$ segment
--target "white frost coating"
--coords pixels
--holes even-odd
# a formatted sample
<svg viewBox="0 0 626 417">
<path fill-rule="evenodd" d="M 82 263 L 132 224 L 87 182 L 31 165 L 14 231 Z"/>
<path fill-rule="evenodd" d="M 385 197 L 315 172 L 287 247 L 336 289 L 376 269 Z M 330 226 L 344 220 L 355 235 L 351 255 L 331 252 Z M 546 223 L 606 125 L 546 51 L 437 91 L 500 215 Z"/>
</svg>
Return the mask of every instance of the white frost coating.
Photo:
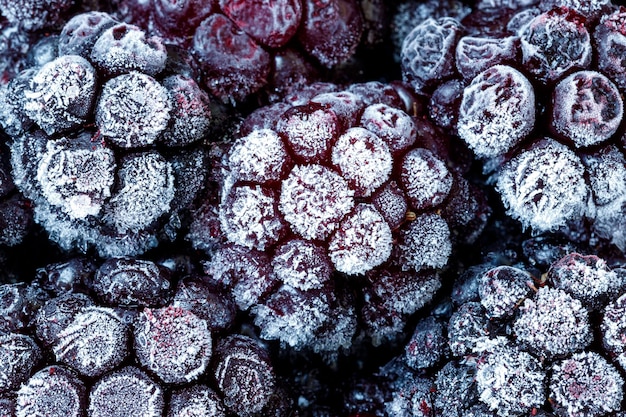
<svg viewBox="0 0 626 417">
<path fill-rule="evenodd" d="M 105 208 L 104 220 L 108 223 L 113 225 L 122 233 L 129 231 L 138 231 L 149 226 L 161 216 L 169 211 L 171 202 L 175 193 L 174 181 L 171 164 L 157 153 L 152 151 L 131 155 L 122 161 L 118 173 L 119 189 L 111 198 Z"/>
<path fill-rule="evenodd" d="M 309 101 L 328 106 L 336 115 L 344 128 L 354 125 L 358 119 L 358 114 L 364 109 L 364 103 L 361 97 L 348 91 L 340 91 L 336 92 L 330 92 L 318 94 Z"/>
<path fill-rule="evenodd" d="M 172 105 L 167 89 L 150 76 L 137 72 L 132 72 L 128 74 L 124 74 L 107 81 L 102 90 L 96 109 L 95 121 L 100 131 L 107 139 L 116 145 L 124 148 L 151 145 L 166 128 L 171 118 Z"/>
<path fill-rule="evenodd" d="M 623 370 L 626 370 L 626 294 L 623 294 L 616 300 L 607 305 L 605 309 L 601 324 L 602 340 L 602 346 L 618 363 Z"/>
<path fill-rule="evenodd" d="M 57 361 L 65 363 L 82 374 L 92 378 L 116 367 L 126 357 L 128 340 L 127 329 L 122 321 L 111 308 L 99 307 L 87 307 L 75 316 L 70 324 L 58 334 L 58 341 L 53 345 L 52 349 Z"/>
<path fill-rule="evenodd" d="M 435 294 L 441 287 L 441 281 L 440 276 L 436 273 L 428 271 L 424 273 L 416 274 L 409 272 L 394 274 L 388 274 L 384 273 L 380 274 L 372 285 L 372 289 L 376 295 L 380 297 L 386 310 L 392 312 L 398 312 L 402 314 L 411 315 L 432 300 Z"/>
<path fill-rule="evenodd" d="M 17 392 L 15 417 L 66 417 L 83 415 L 83 403 L 85 399 L 85 387 L 82 382 L 61 366 L 51 366 L 43 369 L 34 374 Z"/>
<path fill-rule="evenodd" d="M 570 417 L 588 417 L 599 416 L 619 410 L 623 397 L 623 379 L 615 367 L 599 354 L 595 352 L 582 352 L 573 355 L 569 358 L 555 364 L 552 368 L 552 375 L 549 387 L 553 406 L 558 415 L 566 415 Z"/>
<path fill-rule="evenodd" d="M 465 36 L 458 40 L 456 48 L 456 62 L 457 68 L 461 74 L 466 80 L 471 79 L 483 71 L 506 60 L 514 61 L 518 47 L 518 36 L 511 36 L 499 38 L 494 38 L 471 36 Z"/>
<path fill-rule="evenodd" d="M 468 86 L 464 89 L 457 124 L 459 136 L 463 139 L 479 158 L 491 158 L 506 153 L 528 135 L 535 125 L 535 96 L 533 87 L 527 78 L 520 72 L 514 68 L 504 65 L 495 65 L 477 75 Z"/>
<path fill-rule="evenodd" d="M 564 355 L 584 349 L 593 339 L 588 317 L 588 312 L 582 305 L 580 301 L 573 298 L 564 291 L 545 286 L 539 289 L 534 298 L 527 298 L 523 305 L 519 307 L 519 314 L 513 325 L 513 331 L 519 343 L 526 346 L 538 355 L 547 358 Z"/>
<path fill-rule="evenodd" d="M 20 334 L 7 332 L 0 335 L 0 391 L 5 392 L 11 390 L 17 389 L 22 383 L 26 381 L 41 358 L 41 353 L 39 348 L 35 342 L 31 337 Z"/>
<path fill-rule="evenodd" d="M 501 318 L 513 314 L 517 306 L 532 291 L 530 286 L 533 282 L 533 277 L 526 271 L 510 266 L 501 266 L 490 269 L 483 274 L 479 280 L 480 284 L 478 290 L 481 303 L 491 318 Z"/>
<path fill-rule="evenodd" d="M 104 203 L 110 196 L 115 177 L 115 156 L 113 151 L 103 146 L 95 146 L 91 149 L 72 149 L 70 143 L 71 139 L 49 140 L 46 145 L 46 151 L 39 164 L 37 172 L 37 180 L 40 184 L 43 195 L 51 205 L 58 206 L 72 218 L 82 219 L 90 215 L 97 216 Z"/>
<path fill-rule="evenodd" d="M 253 130 L 250 134 L 235 141 L 229 151 L 228 160 L 228 164 L 231 171 L 238 180 L 265 183 L 269 181 L 279 181 L 285 170 L 285 166 L 288 161 L 288 156 L 283 142 L 276 132 L 269 129 Z"/>
<path fill-rule="evenodd" d="M 584 168 L 581 161 L 575 153 L 565 146 L 551 139 L 544 139 L 534 144 L 532 148 L 519 154 L 505 165 L 499 174 L 496 187 L 507 210 L 507 214 L 520 221 L 524 227 L 531 227 L 535 232 L 551 231 L 563 226 L 569 221 L 580 219 L 588 212 L 589 191 L 584 178 Z"/>
<path fill-rule="evenodd" d="M 578 71 L 561 80 L 555 87 L 552 102 L 552 114 L 551 125 L 559 134 L 571 140 L 576 147 L 585 147 L 598 144 L 610 138 L 617 130 L 622 120 L 623 112 L 623 102 L 619 90 L 607 77 L 597 71 Z"/>
<path fill-rule="evenodd" d="M 274 273 L 277 279 L 290 286 L 305 291 L 315 288 L 321 288 L 331 277 L 332 269 L 328 255 L 324 248 L 313 243 L 302 239 L 292 239 L 277 248 L 271 262 Z"/>
<path fill-rule="evenodd" d="M 159 385 L 140 369 L 133 366 L 128 366 L 104 376 L 94 385 L 90 392 L 88 412 L 89 417 L 109 417 L 117 415 L 122 416 L 147 417 L 162 417 L 164 405 L 163 392 Z"/>
<path fill-rule="evenodd" d="M 582 159 L 588 175 L 590 187 L 594 197 L 594 202 L 599 206 L 626 201 L 626 161 L 623 155 L 616 146 L 610 145 L 597 152 L 590 155 L 583 155 Z"/>
<path fill-rule="evenodd" d="M 546 399 L 544 387 L 544 382 L 546 375 L 539 361 L 527 352 L 521 351 L 514 347 L 503 337 L 499 337 L 495 343 L 482 353 L 481 357 L 477 362 L 477 366 L 475 378 L 480 401 L 487 405 L 501 417 L 512 417 L 530 413 L 533 408 L 540 408 L 544 403 Z"/>
<path fill-rule="evenodd" d="M 337 227 L 342 218 L 352 210 L 354 203 L 353 192 L 349 187 L 347 182 L 338 174 L 330 169 L 320 165 L 299 165 L 294 167 L 286 179 L 282 182 L 281 193 L 279 201 L 279 208 L 285 219 L 291 225 L 292 230 L 306 239 L 326 239 Z"/>
<path fill-rule="evenodd" d="M 259 304 L 253 307 L 252 311 L 255 316 L 254 322 L 261 330 L 260 336 L 267 340 L 278 340 L 294 348 L 303 348 L 309 345 L 313 341 L 316 332 L 328 319 L 331 312 L 328 297 L 325 292 L 316 292 L 306 293 L 283 284 L 264 304 Z"/>
<path fill-rule="evenodd" d="M 78 125 L 84 122 L 90 111 L 95 95 L 95 88 L 96 77 L 94 68 L 86 59 L 75 55 L 66 55 L 57 58 L 41 67 L 31 80 L 30 85 L 24 92 L 24 111 L 28 117 L 34 121 L 49 135 Z"/>
<path fill-rule="evenodd" d="M 388 180 L 393 167 L 393 160 L 388 145 L 378 136 L 366 129 L 359 127 L 349 129 L 339 137 L 332 150 L 332 163 L 341 173 L 355 191 L 356 196 L 369 197 L 374 191 Z"/>
<path fill-rule="evenodd" d="M 415 209 L 422 210 L 439 205 L 448 195 L 453 183 L 453 178 L 451 174 L 448 170 L 445 163 L 435 156 L 430 150 L 423 148 L 415 148 L 407 153 L 402 160 L 401 171 L 401 183 L 405 191 L 408 198 Z"/>
<path fill-rule="evenodd" d="M 332 142 L 335 138 L 335 134 L 340 130 L 338 124 L 338 119 L 334 112 L 328 109 L 321 107 L 310 112 L 306 110 L 288 112 L 279 118 L 277 129 L 285 136 L 287 143 L 294 154 L 309 163 L 319 161 L 327 156 Z"/>
<path fill-rule="evenodd" d="M 386 261 L 390 256 L 393 244 L 392 230 L 382 216 L 373 205 L 363 203 L 358 205 L 355 209 L 341 224 L 337 231 L 331 236 L 328 247 L 330 258 L 337 270 L 349 275 L 358 275 L 363 274 Z"/>
<path fill-rule="evenodd" d="M 135 70 L 153 76 L 159 73 L 165 68 L 167 57 L 167 51 L 160 38 L 155 36 L 146 39 L 146 33 L 138 27 L 124 23 L 120 23 L 107 29 L 99 36 L 92 49 L 90 57 L 94 65 L 109 74 L 118 74 Z"/>
<path fill-rule="evenodd" d="M 184 309 L 177 307 L 170 306 L 155 310 L 148 308 L 144 309 L 135 324 L 134 337 L 136 355 L 141 365 L 152 371 L 167 383 L 187 383 L 195 380 L 206 371 L 212 354 L 212 337 L 207 321 Z"/>
<path fill-rule="evenodd" d="M 168 405 L 168 410 L 167 417 L 226 417 L 226 413 L 224 407 L 220 398 L 216 392 L 208 386 L 200 384 L 194 384 L 194 385 L 173 390 Z"/>
<path fill-rule="evenodd" d="M 372 132 L 384 140 L 387 144 L 392 152 L 398 152 L 403 150 L 414 144 L 417 138 L 417 128 L 411 116 L 399 109 L 395 108 L 383 103 L 378 103 L 366 107 L 360 119 L 360 125 Z"/>
<path fill-rule="evenodd" d="M 378 191 L 372 198 L 372 202 L 381 214 L 389 224 L 392 229 L 399 227 L 405 219 L 407 214 L 408 206 L 404 193 L 398 186 L 395 181 L 391 181 Z"/>
<path fill-rule="evenodd" d="M 276 201 L 273 190 L 257 185 L 234 186 L 224 202 L 220 207 L 219 216 L 221 227 L 228 240 L 239 245 L 252 249 L 264 250 L 268 246 L 274 244 L 283 234 L 284 226 L 276 207 Z"/>
<path fill-rule="evenodd" d="M 433 214 L 424 214 L 419 216 L 400 231 L 401 237 L 399 245 L 401 266 L 403 270 L 419 270 L 423 268 L 441 268 L 445 266 L 451 253 L 452 247 L 450 239 L 450 231 L 448 225 L 439 215 Z"/>
</svg>

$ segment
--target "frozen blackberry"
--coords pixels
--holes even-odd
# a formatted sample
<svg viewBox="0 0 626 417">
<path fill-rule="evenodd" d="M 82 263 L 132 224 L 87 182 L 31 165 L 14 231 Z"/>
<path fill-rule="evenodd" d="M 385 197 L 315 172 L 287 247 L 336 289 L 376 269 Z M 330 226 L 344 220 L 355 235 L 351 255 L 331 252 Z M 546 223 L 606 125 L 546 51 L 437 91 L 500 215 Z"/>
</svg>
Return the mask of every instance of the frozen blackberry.
<svg viewBox="0 0 626 417">
<path fill-rule="evenodd" d="M 585 256 L 575 253 L 566 255 L 551 266 L 547 274 L 548 281 L 552 286 L 563 290 L 582 302 L 588 309 L 597 310 L 605 306 L 608 300 L 613 299 L 622 289 L 624 285 L 623 278 L 610 268 L 604 260 L 594 255 Z"/>
<path fill-rule="evenodd" d="M 405 221 L 407 217 L 408 207 L 407 197 L 404 192 L 395 181 L 390 181 L 376 192 L 372 197 L 372 203 L 390 226 L 392 230 L 394 230 L 401 226 Z"/>
<path fill-rule="evenodd" d="M 533 277 L 527 272 L 517 268 L 508 266 L 499 266 L 488 271 L 483 274 L 480 279 L 480 285 L 478 289 L 481 303 L 485 308 L 488 315 L 492 318 L 505 318 L 514 314 L 516 309 L 524 300 L 532 294 L 533 282 Z"/>
<path fill-rule="evenodd" d="M 463 304 L 454 312 L 450 318 L 447 329 L 449 346 L 451 351 L 454 356 L 461 356 L 473 351 L 478 344 L 489 337 L 489 332 L 488 319 L 482 306 L 479 302 L 474 302 L 470 301 Z"/>
<path fill-rule="evenodd" d="M 136 356 L 141 364 L 152 371 L 167 383 L 183 383 L 195 380 L 205 372 L 211 358 L 212 350 L 212 337 L 206 321 L 200 318 L 191 312 L 178 307 L 171 306 L 155 310 L 147 308 L 140 314 L 134 329 L 134 345 Z"/>
<path fill-rule="evenodd" d="M 602 333 L 602 346 L 612 360 L 618 363 L 623 370 L 626 365 L 626 345 L 623 340 L 626 340 L 626 324 L 624 321 L 626 310 L 626 296 L 623 295 L 610 303 L 605 308 L 600 328 Z"/>
<path fill-rule="evenodd" d="M 452 250 L 450 238 L 450 231 L 446 222 L 438 214 L 424 214 L 417 217 L 408 224 L 407 228 L 400 231 L 400 241 L 398 247 L 400 260 L 403 269 L 442 268 L 446 264 Z"/>
<path fill-rule="evenodd" d="M 360 125 L 384 140 L 392 153 L 396 154 L 405 150 L 414 144 L 417 138 L 417 128 L 412 118 L 398 107 L 393 107 L 378 100 L 365 108 L 360 119 Z"/>
<path fill-rule="evenodd" d="M 248 416 L 261 412 L 270 400 L 276 388 L 276 377 L 267 352 L 260 344 L 250 337 L 239 335 L 231 335 L 220 340 L 215 349 L 215 358 L 213 371 L 214 379 L 219 390 L 223 396 L 224 403 L 229 410 L 239 416 Z"/>
<path fill-rule="evenodd" d="M 59 334 L 73 321 L 75 316 L 84 310 L 85 308 L 94 306 L 94 302 L 88 295 L 81 293 L 74 293 L 68 292 L 49 300 L 38 310 L 34 318 L 35 334 L 44 347 L 50 347 L 59 343 Z"/>
<path fill-rule="evenodd" d="M 97 105 L 95 120 L 101 134 L 109 141 L 116 146 L 127 148 L 133 148 L 152 144 L 167 127 L 171 117 L 172 103 L 167 89 L 149 75 L 134 71 L 127 74 L 120 75 L 108 81 L 104 86 Z"/>
<path fill-rule="evenodd" d="M 588 187 L 583 177 L 584 167 L 579 157 L 567 147 L 551 139 L 542 139 L 534 144 L 529 150 L 523 151 L 503 166 L 497 180 L 497 188 L 510 216 L 519 220 L 524 227 L 529 227 L 538 232 L 555 230 L 569 222 L 581 219 L 586 214 L 589 194 Z"/>
<path fill-rule="evenodd" d="M 496 412 L 500 416 L 516 416 L 531 412 L 543 405 L 546 399 L 545 384 L 546 374 L 538 360 L 528 353 L 520 350 L 503 339 L 497 339 L 497 341 L 491 341 L 492 345 L 482 352 L 476 366 L 476 385 L 480 401 L 488 405 L 491 410 Z"/>
<path fill-rule="evenodd" d="M 614 134 L 622 121 L 623 111 L 623 103 L 619 90 L 607 77 L 597 71 L 578 71 L 559 81 L 554 90 L 552 100 L 551 128 L 560 136 L 572 142 L 577 147 L 586 147 L 598 144 L 605 141 Z"/>
<path fill-rule="evenodd" d="M 24 108 L 24 103 L 26 99 L 24 93 L 30 86 L 30 82 L 34 75 L 38 72 L 37 69 L 29 68 L 19 72 L 4 85 L 0 86 L 0 102 L 3 106 L 0 110 L 0 125 L 8 135 L 16 136 L 21 134 L 32 126 L 34 122 L 28 117 Z"/>
<path fill-rule="evenodd" d="M 5 0 L 0 1 L 0 11 L 3 17 L 13 24 L 20 25 L 27 31 L 33 31 L 38 29 L 47 28 L 59 23 L 63 15 L 76 3 L 72 0 L 25 0 L 21 1 Z"/>
<path fill-rule="evenodd" d="M 479 158 L 490 158 L 507 152 L 525 138 L 534 127 L 535 119 L 535 97 L 534 90 L 528 79 L 520 72 L 512 67 L 504 65 L 495 65 L 478 74 L 464 90 L 460 107 L 457 127 L 459 136 L 463 139 Z"/>
<path fill-rule="evenodd" d="M 92 107 L 96 94 L 96 73 L 91 63 L 84 58 L 76 55 L 63 55 L 46 64 L 37 71 L 30 80 L 29 86 L 24 91 L 24 100 L 23 107 L 25 114 L 49 135 L 78 126 L 86 121 Z"/>
<path fill-rule="evenodd" d="M 37 372 L 17 391 L 16 408 L 16 417 L 23 417 L 39 415 L 44 415 L 54 417 L 83 417 L 87 396 L 85 384 L 69 369 L 62 366 L 53 365 L 42 369 Z"/>
<path fill-rule="evenodd" d="M 34 340 L 28 336 L 16 333 L 0 333 L 0 392 L 5 392 L 18 389 L 22 383 L 26 382 L 42 358 L 42 354 L 41 350 Z"/>
<path fill-rule="evenodd" d="M 167 411 L 167 417 L 189 417 L 207 415 L 214 417 L 226 417 L 226 412 L 219 396 L 209 387 L 205 385 L 194 385 L 190 387 L 180 388 L 172 391 L 171 396 L 168 402 Z"/>
<path fill-rule="evenodd" d="M 462 30 L 460 23 L 456 19 L 449 17 L 442 17 L 437 19 L 431 18 L 425 20 L 413 28 L 403 41 L 401 55 L 402 75 L 405 82 L 409 83 L 414 90 L 419 93 L 424 93 L 431 89 L 436 82 L 450 78 L 454 73 L 454 49 Z"/>
<path fill-rule="evenodd" d="M 104 74 L 110 77 L 133 71 L 138 71 L 154 77 L 164 69 L 167 56 L 166 48 L 159 37 L 146 37 L 146 33 L 138 27 L 124 23 L 118 23 L 103 31 L 98 37 L 91 49 L 90 57 L 95 66 Z"/>
<path fill-rule="evenodd" d="M 557 416 L 586 416 L 601 415 L 619 410 L 623 397 L 623 379 L 617 370 L 600 355 L 594 352 L 581 352 L 553 365 L 550 383 L 550 401 Z"/>
<path fill-rule="evenodd" d="M 133 366 L 128 366 L 101 377 L 92 387 L 89 396 L 88 416 L 95 417 L 131 416 L 144 417 L 161 417 L 164 410 L 164 396 L 162 387 L 143 371 Z"/>
<path fill-rule="evenodd" d="M 93 260 L 85 257 L 73 257 L 66 261 L 52 263 L 36 270 L 36 278 L 43 288 L 53 293 L 58 296 L 76 292 L 81 296 L 79 292 L 93 275 L 97 267 Z"/>
<path fill-rule="evenodd" d="M 112 370 L 124 360 L 128 352 L 128 328 L 112 309 L 97 307 L 88 307 L 81 310 L 57 335 L 57 340 L 52 349 L 57 361 L 67 364 L 84 376 L 95 377 Z"/>
<path fill-rule="evenodd" d="M 0 331 L 5 332 L 11 332 L 18 331 L 25 328 L 30 325 L 31 321 L 40 307 L 47 301 L 49 295 L 35 282 L 28 285 L 23 282 L 12 284 L 4 284 L 0 285 Z"/>
<path fill-rule="evenodd" d="M 447 342 L 444 325 L 434 317 L 430 316 L 420 320 L 416 326 L 411 338 L 405 347 L 405 361 L 410 368 L 417 369 L 426 369 L 436 365 L 439 361 L 445 357 Z"/>
<path fill-rule="evenodd" d="M 408 416 L 429 416 L 433 412 L 433 408 L 432 380 L 407 373 L 400 376 L 399 381 L 394 381 L 394 390 L 392 393 L 392 400 L 386 404 L 385 409 L 387 415 L 395 417 Z"/>
<path fill-rule="evenodd" d="M 284 143 L 275 131 L 270 129 L 256 129 L 245 136 L 239 139 L 231 146 L 228 156 L 228 161 L 230 170 L 235 179 L 241 181 L 253 181 L 261 183 L 276 181 L 280 180 L 286 173 L 286 170 L 289 165 L 289 156 Z"/>
<path fill-rule="evenodd" d="M 489 68 L 499 64 L 514 63 L 517 57 L 517 53 L 519 46 L 519 39 L 514 36 L 509 36 L 501 38 L 476 36 L 464 36 L 458 40 L 455 56 L 458 71 L 466 80 L 470 80 Z"/>
<path fill-rule="evenodd" d="M 96 272 L 92 279 L 88 281 L 89 288 L 105 303 L 112 306 L 125 305 L 158 306 L 162 305 L 168 297 L 170 288 L 170 274 L 169 270 L 150 261 L 132 258 L 112 258 L 103 262 Z"/>
<path fill-rule="evenodd" d="M 573 298 L 563 290 L 552 288 L 546 286 L 539 289 L 533 298 L 527 298 L 519 308 L 519 312 L 513 324 L 513 332 L 519 344 L 539 356 L 548 359 L 564 356 L 585 349 L 591 342 L 593 337 L 589 320 L 589 313 L 579 300 Z"/>
</svg>

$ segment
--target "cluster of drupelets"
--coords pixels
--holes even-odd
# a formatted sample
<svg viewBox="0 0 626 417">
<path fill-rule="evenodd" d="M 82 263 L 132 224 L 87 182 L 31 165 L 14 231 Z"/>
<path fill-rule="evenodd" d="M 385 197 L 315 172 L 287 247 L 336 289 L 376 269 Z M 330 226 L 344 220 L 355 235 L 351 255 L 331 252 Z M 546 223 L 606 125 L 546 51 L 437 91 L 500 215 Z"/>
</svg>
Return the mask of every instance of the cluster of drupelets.
<svg viewBox="0 0 626 417">
<path fill-rule="evenodd" d="M 54 0 L 1 0 L 0 121 L 5 142 L 0 160 L 0 255 L 8 264 L 0 286 L 0 416 L 295 416 L 622 416 L 626 362 L 626 262 L 626 169 L 622 95 L 626 86 L 626 9 L 604 0 L 482 0 L 470 5 L 454 1 L 311 0 L 249 1 L 117 0 L 113 2 Z M 25 275 L 8 270 L 9 259 L 34 249 L 52 252 Z M 388 59 L 391 68 L 375 81 L 361 78 L 378 59 Z"/>
</svg>

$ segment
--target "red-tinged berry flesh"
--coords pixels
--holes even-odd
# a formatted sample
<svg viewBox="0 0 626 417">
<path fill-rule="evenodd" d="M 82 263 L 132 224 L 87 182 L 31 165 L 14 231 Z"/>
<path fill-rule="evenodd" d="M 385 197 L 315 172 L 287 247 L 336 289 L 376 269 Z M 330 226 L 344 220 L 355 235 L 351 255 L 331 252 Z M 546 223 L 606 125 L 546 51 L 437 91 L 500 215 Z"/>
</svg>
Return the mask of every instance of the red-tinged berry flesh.
<svg viewBox="0 0 626 417">
<path fill-rule="evenodd" d="M 184 383 L 196 380 L 206 371 L 212 354 L 212 336 L 206 321 L 186 310 L 172 306 L 155 310 L 147 308 L 140 314 L 134 329 L 134 349 L 140 363 L 160 377 L 165 383 Z"/>
<path fill-rule="evenodd" d="M 534 90 L 528 79 L 520 72 L 513 67 L 502 65 L 496 65 L 478 74 L 464 90 L 459 112 L 457 127 L 459 136 L 463 139 L 479 158 L 489 158 L 506 153 L 525 138 L 533 128 L 535 123 L 535 97 Z"/>
<path fill-rule="evenodd" d="M 550 10 L 539 15 L 522 28 L 520 35 L 522 58 L 522 66 L 541 82 L 554 82 L 572 68 L 584 69 L 589 66 L 592 56 L 592 50 L 590 36 L 585 26 L 585 18 L 572 9 L 564 7 Z"/>
<path fill-rule="evenodd" d="M 498 176 L 497 187 L 509 215 L 518 220 L 525 226 L 537 231 L 555 230 L 573 220 L 582 218 L 587 211 L 588 187 L 584 179 L 584 167 L 578 155 L 565 146 L 551 139 L 542 139 L 530 149 L 520 153 L 503 166 Z"/>
<path fill-rule="evenodd" d="M 96 382 L 90 392 L 89 397 L 88 416 L 95 417 L 133 416 L 142 417 L 161 417 L 164 410 L 164 397 L 163 388 L 145 372 L 135 366 L 127 366 L 101 377 Z"/>
<path fill-rule="evenodd" d="M 242 30 L 263 46 L 270 48 L 279 48 L 283 46 L 295 35 L 301 21 L 303 5 L 301 0 L 281 0 L 277 1 L 257 0 L 240 0 L 236 1 L 220 0 L 219 4 L 222 11 Z"/>
<path fill-rule="evenodd" d="M 99 307 L 87 307 L 73 317 L 72 321 L 62 330 L 56 336 L 57 341 L 52 347 L 56 360 L 71 367 L 82 375 L 89 377 L 96 377 L 114 369 L 125 359 L 128 353 L 128 344 L 129 336 L 127 327 L 112 309 Z"/>
<path fill-rule="evenodd" d="M 68 368 L 54 365 L 37 371 L 17 392 L 16 405 L 16 417 L 42 416 L 59 417 L 83 417 L 87 397 L 85 384 Z"/>
<path fill-rule="evenodd" d="M 602 143 L 611 137 L 617 130 L 621 123 L 623 115 L 623 102 L 619 90 L 607 77 L 595 71 L 578 71 L 563 79 L 557 84 L 553 92 L 552 101 L 551 128 L 561 137 L 572 142 L 577 147 L 586 147 Z"/>
</svg>

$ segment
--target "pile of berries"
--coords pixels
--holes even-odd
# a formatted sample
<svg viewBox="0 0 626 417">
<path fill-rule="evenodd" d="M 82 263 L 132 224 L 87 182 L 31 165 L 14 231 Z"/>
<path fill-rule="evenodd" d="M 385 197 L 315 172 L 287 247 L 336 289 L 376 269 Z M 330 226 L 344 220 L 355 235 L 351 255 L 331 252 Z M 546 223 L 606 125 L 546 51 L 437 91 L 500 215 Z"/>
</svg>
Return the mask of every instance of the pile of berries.
<svg viewBox="0 0 626 417">
<path fill-rule="evenodd" d="M 626 137 L 623 96 L 626 92 L 626 8 L 604 0 L 250 0 L 0 0 L 0 416 L 112 417 L 116 416 L 323 417 L 519 417 L 523 416 L 618 417 L 625 415 L 626 335 Z"/>
</svg>

